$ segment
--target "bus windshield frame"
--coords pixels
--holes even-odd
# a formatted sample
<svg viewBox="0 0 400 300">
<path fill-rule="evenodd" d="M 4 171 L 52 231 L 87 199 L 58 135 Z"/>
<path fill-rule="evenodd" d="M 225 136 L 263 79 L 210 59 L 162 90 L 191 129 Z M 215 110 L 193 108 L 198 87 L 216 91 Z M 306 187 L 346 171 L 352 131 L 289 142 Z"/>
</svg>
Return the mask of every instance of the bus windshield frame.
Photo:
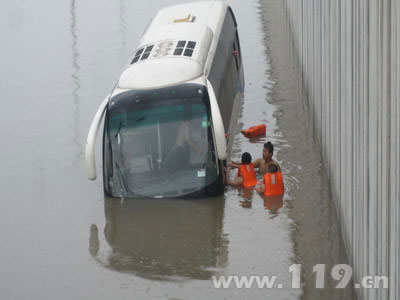
<svg viewBox="0 0 400 300">
<path fill-rule="evenodd" d="M 115 197 L 142 198 L 191 198 L 204 197 L 214 194 L 217 187 L 221 172 L 216 154 L 208 94 L 206 89 L 203 85 L 193 84 L 181 84 L 176 86 L 153 90 L 134 90 L 121 93 L 111 98 L 108 105 L 105 121 L 103 141 L 103 174 L 105 193 Z"/>
</svg>

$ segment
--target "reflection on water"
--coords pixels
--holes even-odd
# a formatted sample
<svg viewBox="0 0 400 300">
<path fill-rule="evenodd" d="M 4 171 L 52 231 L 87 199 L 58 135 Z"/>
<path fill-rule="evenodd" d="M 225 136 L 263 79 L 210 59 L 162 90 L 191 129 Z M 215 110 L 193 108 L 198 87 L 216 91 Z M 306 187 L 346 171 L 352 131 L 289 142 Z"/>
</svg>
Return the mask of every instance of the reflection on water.
<svg viewBox="0 0 400 300">
<path fill-rule="evenodd" d="M 254 188 L 244 188 L 241 186 L 234 186 L 231 188 L 236 189 L 237 193 L 237 196 L 240 198 L 238 199 L 243 198 L 244 201 L 251 202 L 253 199 L 254 194 L 256 194 Z"/>
<path fill-rule="evenodd" d="M 250 200 L 242 200 L 238 203 L 240 203 L 239 205 L 244 208 L 252 208 L 252 201 Z"/>
<path fill-rule="evenodd" d="M 273 213 L 278 213 L 279 209 L 283 207 L 283 195 L 278 195 L 274 196 L 263 196 L 264 202 L 264 208 L 269 210 Z"/>
<path fill-rule="evenodd" d="M 105 239 L 112 250 L 107 253 L 102 253 L 97 225 L 92 225 L 90 229 L 89 250 L 92 256 L 107 268 L 123 272 L 132 272 L 141 277 L 157 280 L 173 280 L 181 277 L 195 279 L 209 279 L 215 269 L 225 266 L 228 254 L 227 241 L 223 236 L 222 225 L 224 202 L 224 198 L 212 198 L 199 200 L 161 199 L 127 199 L 105 198 L 105 208 L 106 225 L 104 229 Z"/>
<path fill-rule="evenodd" d="M 244 199 L 239 201 L 239 205 L 244 208 L 252 208 L 252 204 L 253 198 L 255 192 L 254 188 L 244 188 L 240 186 L 237 186 L 232 188 L 234 188 L 237 190 L 239 199 Z"/>
<path fill-rule="evenodd" d="M 256 192 L 254 188 L 244 188 L 240 186 L 235 188 L 234 186 L 230 189 L 236 189 L 238 198 L 243 200 L 239 200 L 239 204 L 241 207 L 249 209 L 253 207 L 253 201 L 259 201 L 259 197 L 263 201 L 264 209 L 269 211 L 270 219 L 274 218 L 279 215 L 280 211 L 279 211 L 283 206 L 284 195 L 269 196 L 265 196 L 260 194 Z"/>
</svg>

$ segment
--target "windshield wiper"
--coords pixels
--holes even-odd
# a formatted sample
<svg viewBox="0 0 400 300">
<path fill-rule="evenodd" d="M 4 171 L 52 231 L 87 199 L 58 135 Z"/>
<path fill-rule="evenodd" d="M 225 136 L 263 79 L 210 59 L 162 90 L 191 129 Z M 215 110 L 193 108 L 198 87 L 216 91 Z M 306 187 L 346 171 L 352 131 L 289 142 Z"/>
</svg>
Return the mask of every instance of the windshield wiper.
<svg viewBox="0 0 400 300">
<path fill-rule="evenodd" d="M 115 137 L 119 138 L 118 139 L 118 146 L 121 142 L 120 133 L 122 127 L 125 127 L 121 121 L 119 124 L 119 126 L 117 132 L 114 136 Z"/>
<path fill-rule="evenodd" d="M 118 129 L 115 135 L 113 136 L 116 137 L 117 137 L 118 133 L 119 134 L 122 127 L 124 127 L 126 126 L 122 124 L 124 123 L 120 122 L 119 125 Z"/>
<path fill-rule="evenodd" d="M 119 180 L 121 184 L 121 194 L 123 194 L 122 196 L 128 197 L 141 198 L 147 198 L 146 196 L 132 192 L 129 188 L 129 186 L 127 180 L 127 174 L 126 176 L 125 172 L 122 172 L 120 166 L 119 167 L 118 163 L 115 163 L 116 168 Z"/>
</svg>

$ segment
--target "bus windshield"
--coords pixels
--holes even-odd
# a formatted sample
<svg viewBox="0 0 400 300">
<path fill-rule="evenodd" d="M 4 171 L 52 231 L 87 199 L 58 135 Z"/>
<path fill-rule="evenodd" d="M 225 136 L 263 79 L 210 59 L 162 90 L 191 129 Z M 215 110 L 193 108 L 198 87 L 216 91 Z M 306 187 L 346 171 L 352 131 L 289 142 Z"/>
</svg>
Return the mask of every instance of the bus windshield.
<svg viewBox="0 0 400 300">
<path fill-rule="evenodd" d="M 157 93 L 145 92 L 130 93 L 128 99 L 120 99 L 110 103 L 106 118 L 104 154 L 105 163 L 104 171 L 106 191 L 113 196 L 121 197 L 145 197 L 158 198 L 179 197 L 200 191 L 217 180 L 217 166 L 211 127 L 209 110 L 202 96 L 205 90 L 196 89 L 197 93 L 191 94 L 157 90 Z M 172 100 L 171 95 L 175 96 Z"/>
</svg>

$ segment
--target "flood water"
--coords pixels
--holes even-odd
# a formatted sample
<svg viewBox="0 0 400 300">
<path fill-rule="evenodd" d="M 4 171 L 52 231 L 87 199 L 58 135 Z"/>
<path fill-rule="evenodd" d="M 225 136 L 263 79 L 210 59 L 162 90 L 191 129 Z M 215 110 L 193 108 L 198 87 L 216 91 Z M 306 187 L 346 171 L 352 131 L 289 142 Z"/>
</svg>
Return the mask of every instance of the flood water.
<svg viewBox="0 0 400 300">
<path fill-rule="evenodd" d="M 238 160 L 245 150 L 255 158 L 261 157 L 263 143 L 269 140 L 276 145 L 275 154 L 285 173 L 286 194 L 282 202 L 267 203 L 257 194 L 245 194 L 239 189 L 230 187 L 223 197 L 193 201 L 177 200 L 121 200 L 104 197 L 101 176 L 95 182 L 87 181 L 84 170 L 84 149 L 86 135 L 95 112 L 103 99 L 112 89 L 148 22 L 158 8 L 186 1 L 104 1 L 35 1 L 13 2 L 0 0 L 0 87 L 1 91 L 0 128 L 1 163 L 0 182 L 1 197 L 0 224 L 0 299 L 62 299 L 157 298 L 176 299 L 203 298 L 296 299 L 300 297 L 311 299 L 316 295 L 340 299 L 351 298 L 350 294 L 336 294 L 328 289 L 314 292 L 310 271 L 303 273 L 304 289 L 292 289 L 289 265 L 300 263 L 310 270 L 315 263 L 333 264 L 347 261 L 342 248 L 334 207 L 331 201 L 317 142 L 313 139 L 313 127 L 301 98 L 292 106 L 288 101 L 296 98 L 297 88 L 286 89 L 299 79 L 275 72 L 279 68 L 289 68 L 279 59 L 292 53 L 273 39 L 264 9 L 258 1 L 228 1 L 237 17 L 246 79 L 245 95 L 235 135 L 230 137 L 232 145 L 231 159 Z M 211 279 L 212 275 L 276 275 L 283 288 L 215 289 Z M 251 142 L 240 134 L 240 129 L 260 123 L 267 124 L 267 136 Z M 99 137 L 97 156 L 100 171 L 101 145 Z M 266 47 L 272 41 L 278 48 Z M 280 46 L 283 56 L 277 54 Z M 251 200 L 239 205 L 243 199 Z"/>
</svg>

